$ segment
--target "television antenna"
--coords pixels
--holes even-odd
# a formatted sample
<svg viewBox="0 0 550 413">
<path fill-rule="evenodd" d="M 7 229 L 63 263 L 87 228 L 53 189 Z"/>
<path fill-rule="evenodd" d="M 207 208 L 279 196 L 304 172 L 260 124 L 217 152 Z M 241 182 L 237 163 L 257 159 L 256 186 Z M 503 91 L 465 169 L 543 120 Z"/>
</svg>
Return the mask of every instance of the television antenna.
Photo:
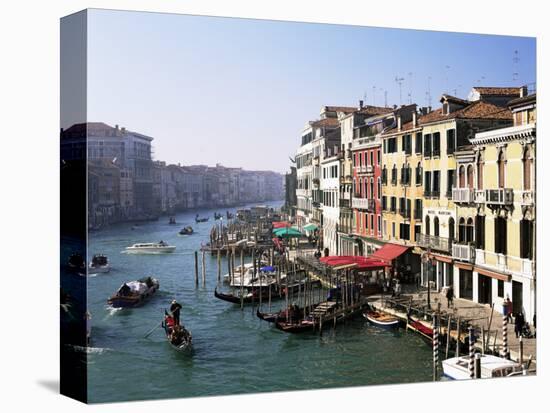
<svg viewBox="0 0 550 413">
<path fill-rule="evenodd" d="M 428 79 L 427 85 L 426 98 L 428 106 L 431 107 L 432 101 L 430 85 L 431 80 L 431 76 L 429 76 Z"/>
<path fill-rule="evenodd" d="M 513 81 L 517 81 L 519 77 L 518 66 L 518 65 L 520 61 L 519 55 L 519 51 L 517 50 L 514 51 L 514 56 L 512 60 L 513 64 L 513 68 L 512 79 Z"/>
<path fill-rule="evenodd" d="M 449 81 L 449 71 L 451 67 L 448 65 L 446 65 L 445 68 L 445 93 L 448 93 L 449 91 L 448 85 Z"/>
<path fill-rule="evenodd" d="M 404 80 L 404 78 L 396 76 L 395 78 L 395 82 L 399 85 L 399 98 L 400 106 L 402 103 L 402 84 Z"/>
<path fill-rule="evenodd" d="M 388 94 L 387 90 L 384 90 L 384 107 L 388 107 L 387 100 L 387 94 Z"/>
<path fill-rule="evenodd" d="M 376 86 L 374 86 L 372 87 L 373 93 L 373 106 L 376 106 Z"/>
<path fill-rule="evenodd" d="M 409 82 L 408 102 L 410 104 L 412 104 L 412 88 L 413 80 L 412 82 L 413 76 L 413 72 L 408 72 Z"/>
</svg>

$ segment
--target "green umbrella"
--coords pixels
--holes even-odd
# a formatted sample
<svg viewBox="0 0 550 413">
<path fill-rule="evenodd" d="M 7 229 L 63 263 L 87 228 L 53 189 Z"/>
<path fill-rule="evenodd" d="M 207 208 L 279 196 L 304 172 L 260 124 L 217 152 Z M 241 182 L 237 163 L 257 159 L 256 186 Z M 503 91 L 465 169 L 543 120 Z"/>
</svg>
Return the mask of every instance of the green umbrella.
<svg viewBox="0 0 550 413">
<path fill-rule="evenodd" d="M 303 229 L 307 231 L 313 231 L 318 229 L 317 225 L 311 223 L 304 226 Z"/>
<path fill-rule="evenodd" d="M 275 236 L 280 237 L 287 238 L 291 238 L 296 237 L 294 238 L 302 237 L 303 235 L 300 231 L 294 228 L 281 228 L 274 231 L 273 232 Z"/>
</svg>

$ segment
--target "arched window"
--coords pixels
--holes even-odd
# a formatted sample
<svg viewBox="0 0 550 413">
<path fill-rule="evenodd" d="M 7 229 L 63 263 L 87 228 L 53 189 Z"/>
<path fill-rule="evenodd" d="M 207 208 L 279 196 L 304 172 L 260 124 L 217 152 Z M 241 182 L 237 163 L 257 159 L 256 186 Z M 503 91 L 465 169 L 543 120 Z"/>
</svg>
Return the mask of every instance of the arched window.
<svg viewBox="0 0 550 413">
<path fill-rule="evenodd" d="M 381 189 L 381 181 L 380 177 L 378 177 L 377 182 L 377 198 L 380 199 L 381 197 L 382 190 Z"/>
<path fill-rule="evenodd" d="M 382 170 L 382 182 L 385 186 L 387 183 L 387 169 L 385 164 Z"/>
<path fill-rule="evenodd" d="M 466 225 L 465 220 L 464 218 L 460 218 L 459 221 L 459 241 L 460 243 L 465 242 L 466 238 Z"/>
<path fill-rule="evenodd" d="M 434 236 L 439 236 L 439 219 L 440 218 L 436 217 L 434 219 Z"/>
<path fill-rule="evenodd" d="M 449 240 L 453 241 L 455 238 L 455 223 L 454 218 L 451 217 L 449 220 Z"/>
<path fill-rule="evenodd" d="M 472 218 L 468 218 L 466 225 L 466 242 L 473 242 L 474 232 L 474 225 L 473 220 Z"/>
<path fill-rule="evenodd" d="M 467 170 L 467 186 L 469 189 L 473 189 L 474 185 L 474 172 L 473 167 L 472 165 L 468 165 Z"/>
<path fill-rule="evenodd" d="M 524 155 L 522 160 L 523 164 L 523 189 L 525 190 L 529 190 L 531 189 L 531 185 L 532 167 L 533 162 L 531 154 L 531 150 L 529 147 L 525 150 Z"/>
<path fill-rule="evenodd" d="M 465 186 L 465 170 L 464 166 L 460 166 L 459 171 L 459 188 L 464 188 Z"/>
<path fill-rule="evenodd" d="M 476 168 L 477 166 L 477 189 L 483 189 L 483 159 L 481 151 L 478 156 L 477 161 Z"/>
<path fill-rule="evenodd" d="M 500 188 L 504 188 L 505 184 L 505 157 L 504 152 L 502 149 L 499 153 L 497 162 L 498 176 L 498 187 Z"/>
<path fill-rule="evenodd" d="M 362 196 L 363 198 L 367 198 L 368 197 L 367 188 L 367 179 L 364 179 L 363 184 L 363 191 Z"/>
<path fill-rule="evenodd" d="M 426 216 L 425 221 L 425 233 L 426 235 L 430 235 L 430 220 L 429 216 Z"/>
<path fill-rule="evenodd" d="M 374 178 L 371 178 L 370 181 L 370 199 L 374 199 L 375 198 L 374 185 Z"/>
</svg>

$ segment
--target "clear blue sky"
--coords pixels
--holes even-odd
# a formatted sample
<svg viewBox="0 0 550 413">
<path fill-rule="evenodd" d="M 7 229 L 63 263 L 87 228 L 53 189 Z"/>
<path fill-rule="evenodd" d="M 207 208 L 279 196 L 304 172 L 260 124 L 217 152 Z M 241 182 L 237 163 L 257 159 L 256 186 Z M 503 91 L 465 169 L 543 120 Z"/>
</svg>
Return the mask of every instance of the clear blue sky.
<svg viewBox="0 0 550 413">
<path fill-rule="evenodd" d="M 284 172 L 289 168 L 288 155 L 293 156 L 299 143 L 300 132 L 307 121 L 317 119 L 322 105 L 356 106 L 366 93 L 366 103 L 383 105 L 386 89 L 388 105 L 400 104 L 399 89 L 395 76 L 402 78 L 402 103 L 408 103 L 410 92 L 414 103 L 426 107 L 429 76 L 433 107 L 437 107 L 440 94 L 446 91 L 464 98 L 474 85 L 493 86 L 519 85 L 536 81 L 535 58 L 536 43 L 534 38 L 498 36 L 301 23 L 100 10 L 90 10 L 88 25 L 88 120 L 120 125 L 154 137 L 155 158 L 172 163 L 241 166 L 247 169 L 266 169 Z M 514 63 L 514 50 L 519 51 L 519 62 Z M 513 72 L 518 72 L 517 80 L 513 82 Z"/>
</svg>

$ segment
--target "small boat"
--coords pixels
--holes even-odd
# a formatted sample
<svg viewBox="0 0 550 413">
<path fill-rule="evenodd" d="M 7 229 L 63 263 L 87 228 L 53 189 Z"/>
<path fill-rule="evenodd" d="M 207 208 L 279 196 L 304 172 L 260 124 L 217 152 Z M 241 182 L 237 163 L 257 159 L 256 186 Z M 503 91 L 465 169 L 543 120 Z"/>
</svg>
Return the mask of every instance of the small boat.
<svg viewBox="0 0 550 413">
<path fill-rule="evenodd" d="M 179 231 L 179 235 L 190 235 L 194 233 L 194 231 L 192 227 L 190 226 L 188 226 L 183 228 Z"/>
<path fill-rule="evenodd" d="M 236 304 L 241 304 L 241 297 L 240 290 L 236 289 L 234 294 L 230 294 L 226 293 L 218 292 L 216 287 L 214 294 L 215 297 L 224 301 L 230 302 Z M 251 292 L 245 289 L 244 288 L 242 299 L 243 303 L 259 302 L 260 296 L 257 290 L 254 290 Z M 262 289 L 262 300 L 266 300 L 269 299 L 269 291 L 265 289 Z M 280 296 L 277 294 L 272 292 L 272 298 L 277 298 Z"/>
<path fill-rule="evenodd" d="M 97 255 L 94 255 L 89 265 L 89 272 L 94 274 L 101 273 L 106 273 L 110 271 L 110 266 L 108 260 L 108 259 L 105 255 L 99 254 L 95 254 Z"/>
<path fill-rule="evenodd" d="M 198 214 L 197 214 L 195 218 L 195 222 L 197 223 L 208 222 L 209 218 L 207 217 L 204 218 L 200 218 Z"/>
<path fill-rule="evenodd" d="M 137 280 L 124 283 L 115 294 L 108 299 L 108 304 L 116 308 L 123 308 L 139 306 L 158 290 L 160 281 L 150 276 Z"/>
<path fill-rule="evenodd" d="M 363 312 L 363 316 L 372 324 L 379 327 L 383 328 L 390 329 L 398 328 L 399 324 L 399 319 L 393 316 L 387 314 L 381 313 L 377 311 L 368 310 Z"/>
<path fill-rule="evenodd" d="M 169 223 L 170 225 L 174 225 L 177 224 L 175 217 L 170 217 L 169 219 Z"/>
<path fill-rule="evenodd" d="M 183 325 L 175 326 L 174 320 L 172 316 L 168 314 L 165 309 L 165 316 L 164 321 L 162 325 L 165 331 L 166 337 L 169 344 L 177 351 L 182 352 L 186 351 L 191 350 L 192 346 L 192 335 Z"/>
<path fill-rule="evenodd" d="M 214 213 L 214 218 L 215 220 L 219 220 L 223 218 L 223 214 L 219 213 L 214 212 L 216 213 Z"/>
<path fill-rule="evenodd" d="M 158 242 L 160 243 L 138 243 L 126 248 L 127 253 L 172 253 L 177 247 L 169 245 L 163 241 Z"/>
<path fill-rule="evenodd" d="M 519 374 L 522 370 L 522 366 L 518 363 L 505 358 L 492 355 L 482 354 L 480 359 L 481 363 L 481 378 L 486 378 L 505 377 Z M 470 360 L 469 356 L 462 356 L 460 357 L 454 357 L 442 361 L 443 373 L 446 377 L 455 380 L 461 380 L 470 379 L 469 364 Z"/>
<path fill-rule="evenodd" d="M 276 328 L 285 332 L 292 333 L 298 333 L 310 331 L 314 330 L 316 325 L 313 318 L 307 318 L 296 322 L 277 321 L 275 324 Z"/>
<path fill-rule="evenodd" d="M 431 342 L 433 339 L 433 330 L 431 327 L 427 326 L 420 321 L 418 320 L 414 320 L 411 315 L 407 315 L 408 320 L 407 327 L 407 328 L 412 330 L 420 334 L 422 337 Z"/>
<path fill-rule="evenodd" d="M 76 272 L 81 275 L 86 275 L 86 263 L 83 257 L 80 253 L 74 253 L 70 255 L 70 256 L 67 263 L 67 266 L 69 270 Z"/>
</svg>

